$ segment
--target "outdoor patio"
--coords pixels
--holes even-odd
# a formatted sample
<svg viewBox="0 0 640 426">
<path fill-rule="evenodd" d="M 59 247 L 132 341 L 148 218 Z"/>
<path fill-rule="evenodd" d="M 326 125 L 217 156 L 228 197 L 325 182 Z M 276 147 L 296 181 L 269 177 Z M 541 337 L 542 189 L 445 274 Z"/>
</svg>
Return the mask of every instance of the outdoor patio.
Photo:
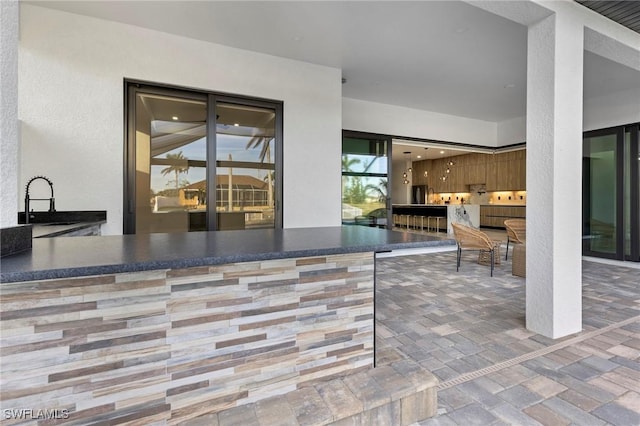
<svg viewBox="0 0 640 426">
<path fill-rule="evenodd" d="M 595 425 L 640 425 L 640 270 L 637 264 L 606 264 L 583 260 L 583 332 L 554 341 L 525 329 L 525 279 L 511 275 L 511 258 L 506 263 L 503 256 L 491 279 L 487 266 L 477 264 L 477 252 L 464 253 L 459 273 L 455 267 L 455 251 L 384 258 L 377 261 L 376 336 L 378 366 L 404 358 L 413 359 L 440 379 L 438 391 L 438 415 L 420 425 L 566 424 Z"/>
</svg>

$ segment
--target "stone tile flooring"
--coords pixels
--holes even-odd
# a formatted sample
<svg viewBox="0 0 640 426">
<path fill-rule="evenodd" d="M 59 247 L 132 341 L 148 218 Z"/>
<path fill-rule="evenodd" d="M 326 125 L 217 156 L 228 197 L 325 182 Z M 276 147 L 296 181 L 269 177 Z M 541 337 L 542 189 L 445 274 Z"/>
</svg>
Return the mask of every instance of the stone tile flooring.
<svg viewBox="0 0 640 426">
<path fill-rule="evenodd" d="M 403 358 L 410 358 L 435 374 L 441 381 L 438 394 L 438 416 L 419 425 L 606 425 L 640 425 L 640 270 L 637 265 L 615 266 L 583 261 L 583 332 L 555 340 L 525 330 L 525 279 L 511 275 L 511 263 L 502 258 L 491 279 L 487 266 L 477 264 L 477 252 L 464 252 L 460 272 L 455 272 L 455 251 L 446 252 L 385 258 L 377 260 L 376 329 L 377 361 L 379 366 Z"/>
</svg>

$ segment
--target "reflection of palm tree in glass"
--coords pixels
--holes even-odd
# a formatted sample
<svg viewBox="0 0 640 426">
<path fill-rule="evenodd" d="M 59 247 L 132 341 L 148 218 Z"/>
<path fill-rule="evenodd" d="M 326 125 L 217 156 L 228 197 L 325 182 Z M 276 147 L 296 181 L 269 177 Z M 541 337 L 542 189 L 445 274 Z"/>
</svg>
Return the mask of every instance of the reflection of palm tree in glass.
<svg viewBox="0 0 640 426">
<path fill-rule="evenodd" d="M 351 183 L 349 177 L 343 177 L 342 182 L 342 192 L 343 200 L 347 198 L 351 204 L 353 201 L 353 190 L 352 186 L 354 186 L 355 182 L 353 178 L 351 178 Z M 361 163 L 361 160 L 357 158 L 351 158 L 347 155 L 342 155 L 342 172 L 353 172 L 352 167 L 356 165 Z"/>
<path fill-rule="evenodd" d="M 261 148 L 259 156 L 261 163 L 271 164 L 271 152 L 270 145 L 274 138 L 265 136 L 253 136 L 249 141 L 246 146 L 247 150 L 256 148 L 260 147 Z M 273 172 L 268 172 L 266 178 L 267 178 L 268 194 L 268 207 L 273 208 Z"/>
<path fill-rule="evenodd" d="M 368 184 L 365 188 L 367 192 L 373 192 L 377 196 L 378 202 L 386 202 L 388 183 L 387 179 L 380 179 L 378 185 Z"/>
<path fill-rule="evenodd" d="M 172 173 L 176 173 L 175 174 L 176 196 L 178 196 L 180 187 L 179 176 L 180 173 L 185 173 L 188 171 L 189 167 L 187 162 L 187 158 L 183 155 L 182 151 L 174 154 L 166 154 L 166 160 L 170 160 L 175 163 L 161 170 L 161 174 L 165 176 Z"/>
</svg>

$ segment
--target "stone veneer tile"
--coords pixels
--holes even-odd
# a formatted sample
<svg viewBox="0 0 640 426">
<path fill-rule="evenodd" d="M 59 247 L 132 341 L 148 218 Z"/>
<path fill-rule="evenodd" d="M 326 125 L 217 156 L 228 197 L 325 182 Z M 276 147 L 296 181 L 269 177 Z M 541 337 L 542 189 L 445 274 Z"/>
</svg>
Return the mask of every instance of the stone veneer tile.
<svg viewBox="0 0 640 426">
<path fill-rule="evenodd" d="M 79 311 L 94 310 L 98 307 L 96 302 L 87 302 L 85 303 L 76 303 L 56 305 L 9 311 L 2 311 L 0 314 L 0 320 L 7 321 L 18 319 L 49 316 L 61 315 Z"/>
<path fill-rule="evenodd" d="M 78 278 L 3 285 L 0 319 L 5 340 L 0 351 L 10 354 L 3 358 L 3 400 L 22 407 L 45 399 L 69 407 L 83 423 L 93 423 L 112 418 L 138 425 L 166 421 L 175 424 L 202 416 L 218 419 L 217 413 L 254 400 L 254 410 L 261 400 L 304 384 L 319 385 L 321 381 L 370 368 L 373 360 L 373 253 L 292 260 L 270 261 Z M 377 395 L 367 394 L 370 403 Z M 305 277 L 299 285 L 298 275 Z"/>
</svg>

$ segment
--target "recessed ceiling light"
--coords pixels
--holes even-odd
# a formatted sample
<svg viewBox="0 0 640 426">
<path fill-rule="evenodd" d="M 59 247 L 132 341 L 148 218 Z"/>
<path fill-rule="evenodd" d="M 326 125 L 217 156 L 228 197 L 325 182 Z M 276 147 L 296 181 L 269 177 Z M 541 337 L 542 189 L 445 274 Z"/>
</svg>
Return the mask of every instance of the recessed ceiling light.
<svg viewBox="0 0 640 426">
<path fill-rule="evenodd" d="M 302 41 L 305 38 L 301 36 L 295 36 L 291 38 L 293 39 L 291 40 L 298 42 Z"/>
<path fill-rule="evenodd" d="M 508 89 L 515 88 L 515 84 L 508 84 L 504 85 L 504 88 Z"/>
<path fill-rule="evenodd" d="M 238 127 L 239 125 L 239 123 L 234 123 L 234 126 Z"/>
<path fill-rule="evenodd" d="M 177 120 L 180 118 L 177 116 L 173 116 L 172 118 L 173 120 Z"/>
<path fill-rule="evenodd" d="M 444 154 L 445 152 L 446 151 L 442 150 L 441 149 L 440 154 Z"/>
<path fill-rule="evenodd" d="M 418 160 L 419 159 L 423 157 L 421 155 L 417 155 Z"/>
<path fill-rule="evenodd" d="M 470 29 L 467 27 L 459 27 L 454 30 L 456 32 L 454 33 L 461 34 L 466 32 Z"/>
</svg>

